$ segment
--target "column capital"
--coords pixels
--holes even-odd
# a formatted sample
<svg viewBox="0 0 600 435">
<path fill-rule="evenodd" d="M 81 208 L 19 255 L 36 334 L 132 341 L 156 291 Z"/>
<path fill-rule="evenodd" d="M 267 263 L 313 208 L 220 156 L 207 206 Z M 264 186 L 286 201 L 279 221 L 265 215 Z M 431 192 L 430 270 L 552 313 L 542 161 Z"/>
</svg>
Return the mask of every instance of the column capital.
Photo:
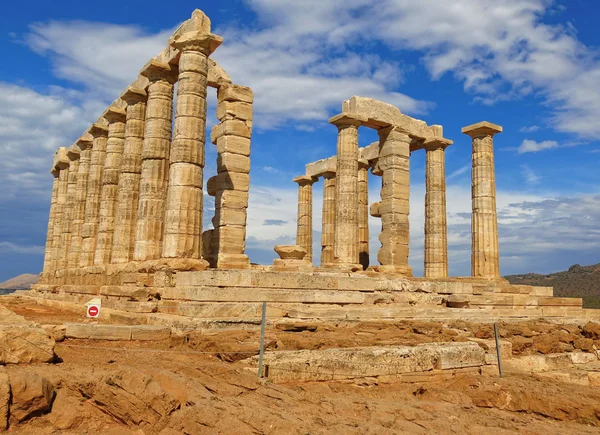
<svg viewBox="0 0 600 435">
<path fill-rule="evenodd" d="M 293 179 L 293 182 L 298 183 L 299 186 L 303 186 L 310 185 L 314 184 L 317 180 L 317 178 L 312 177 L 305 175 L 301 176 L 300 176 Z"/>
<path fill-rule="evenodd" d="M 108 135 L 108 127 L 105 126 L 97 123 L 95 123 L 90 127 L 89 132 L 94 138 L 103 137 L 107 137 Z"/>
<path fill-rule="evenodd" d="M 326 172 L 322 172 L 324 173 L 320 174 L 324 179 L 332 179 L 336 177 L 336 172 L 334 171 L 328 171 Z"/>
<path fill-rule="evenodd" d="M 86 132 L 78 139 L 76 143 L 77 145 L 80 149 L 82 151 L 92 148 L 93 138 L 93 137 L 90 133 Z"/>
<path fill-rule="evenodd" d="M 129 105 L 133 105 L 139 102 L 143 102 L 147 100 L 147 94 L 145 90 L 140 88 L 129 86 L 121 95 L 121 99 Z"/>
<path fill-rule="evenodd" d="M 50 172 L 53 176 L 54 178 L 58 178 L 59 176 L 60 170 L 57 169 L 53 167 Z"/>
<path fill-rule="evenodd" d="M 111 124 L 117 122 L 126 122 L 126 110 L 119 108 L 115 106 L 109 106 L 105 112 L 104 111 L 103 117 Z"/>
<path fill-rule="evenodd" d="M 371 166 L 368 160 L 364 159 L 359 159 L 358 161 L 358 165 L 359 169 L 367 169 Z"/>
<path fill-rule="evenodd" d="M 449 146 L 453 144 L 453 141 L 445 138 L 439 137 L 432 137 L 434 138 L 429 138 L 423 141 L 423 147 L 426 151 L 430 151 L 438 149 L 445 149 Z M 412 147 L 411 150 L 412 152 Z"/>
<path fill-rule="evenodd" d="M 72 161 L 79 159 L 81 150 L 77 144 L 73 144 L 67 151 L 67 156 L 71 162 Z"/>
<path fill-rule="evenodd" d="M 161 62 L 155 59 L 152 59 L 144 66 L 139 74 L 149 79 L 150 83 L 161 80 L 165 80 L 172 84 L 174 84 L 177 80 L 177 68 L 170 64 L 169 63 Z"/>
<path fill-rule="evenodd" d="M 170 45 L 174 48 L 182 52 L 185 51 L 198 51 L 203 53 L 207 56 L 209 56 L 223 43 L 223 38 L 220 36 L 200 30 L 201 31 L 192 31 L 177 35 L 170 41 Z"/>
<path fill-rule="evenodd" d="M 329 123 L 335 125 L 339 128 L 347 127 L 350 126 L 354 126 L 359 127 L 364 123 L 368 121 L 368 118 L 357 115 L 351 114 L 341 113 L 329 119 Z"/>
<path fill-rule="evenodd" d="M 462 133 L 469 135 L 471 138 L 475 138 L 485 136 L 492 136 L 503 131 L 503 129 L 501 126 L 485 121 L 484 121 L 462 128 Z"/>
<path fill-rule="evenodd" d="M 400 134 L 405 135 L 410 137 L 408 130 L 398 126 L 390 125 L 390 126 L 382 128 L 377 131 L 380 138 L 386 138 L 390 135 L 395 134 Z"/>
<path fill-rule="evenodd" d="M 66 147 L 60 147 L 55 153 L 53 159 L 53 168 L 59 170 L 65 169 L 69 166 L 70 162 L 68 156 Z"/>
</svg>

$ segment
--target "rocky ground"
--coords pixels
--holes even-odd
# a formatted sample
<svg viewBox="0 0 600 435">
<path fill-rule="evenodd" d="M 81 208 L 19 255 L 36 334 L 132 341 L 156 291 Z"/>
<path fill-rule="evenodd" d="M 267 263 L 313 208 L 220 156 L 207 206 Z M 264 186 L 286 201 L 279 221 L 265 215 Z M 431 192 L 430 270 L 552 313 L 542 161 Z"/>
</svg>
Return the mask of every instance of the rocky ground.
<svg viewBox="0 0 600 435">
<path fill-rule="evenodd" d="M 390 433 L 531 434 L 600 433 L 600 391 L 596 388 L 510 372 L 502 380 L 491 374 L 457 376 L 451 380 L 426 382 L 378 384 L 374 382 L 314 382 L 275 384 L 259 380 L 254 369 L 242 360 L 257 353 L 259 331 L 226 331 L 192 332 L 153 342 L 82 340 L 65 340 L 56 344 L 57 362 L 52 364 L 8 365 L 3 370 L 10 380 L 12 397 L 9 433 L 51 434 L 56 433 L 154 433 L 167 434 L 232 433 L 247 434 Z M 267 331 L 268 347 L 273 350 L 310 349 L 381 345 L 415 344 L 439 341 L 462 341 L 475 336 L 486 339 L 491 336 L 491 326 L 460 322 L 403 322 L 340 323 L 309 323 L 280 325 Z M 542 322 L 502 323 L 499 331 L 512 344 L 515 355 L 572 351 L 592 353 L 599 344 L 598 324 L 560 325 Z M 86 320 L 69 312 L 31 304 L 15 297 L 3 297 L 0 302 L 20 315 L 43 324 Z M 2 387 L 2 374 L 0 370 L 0 391 Z"/>
</svg>

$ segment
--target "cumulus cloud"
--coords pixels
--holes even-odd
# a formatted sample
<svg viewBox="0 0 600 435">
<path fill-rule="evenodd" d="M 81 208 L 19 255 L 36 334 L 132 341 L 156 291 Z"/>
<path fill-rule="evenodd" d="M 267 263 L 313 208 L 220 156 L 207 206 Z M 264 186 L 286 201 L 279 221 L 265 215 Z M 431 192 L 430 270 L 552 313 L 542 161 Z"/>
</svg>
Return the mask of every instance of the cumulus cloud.
<svg viewBox="0 0 600 435">
<path fill-rule="evenodd" d="M 522 143 L 518 148 L 518 153 L 520 154 L 529 153 L 533 153 L 538 152 L 544 150 L 556 148 L 560 145 L 555 141 L 546 141 L 538 142 L 534 140 L 525 139 Z"/>
<path fill-rule="evenodd" d="M 521 128 L 520 129 L 519 131 L 523 133 L 530 133 L 538 131 L 540 128 L 540 127 L 536 125 L 531 125 L 533 126 L 525 126 Z"/>
</svg>

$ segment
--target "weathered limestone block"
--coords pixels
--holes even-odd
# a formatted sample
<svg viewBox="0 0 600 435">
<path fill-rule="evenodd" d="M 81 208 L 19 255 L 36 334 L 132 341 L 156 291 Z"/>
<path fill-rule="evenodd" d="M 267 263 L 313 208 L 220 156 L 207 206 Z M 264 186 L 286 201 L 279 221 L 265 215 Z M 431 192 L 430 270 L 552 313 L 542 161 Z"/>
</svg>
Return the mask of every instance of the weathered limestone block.
<svg viewBox="0 0 600 435">
<path fill-rule="evenodd" d="M 152 60 L 143 69 L 141 74 L 149 79 L 149 85 L 146 91 L 148 96 L 144 129 L 144 139 L 142 147 L 142 164 L 134 254 L 134 260 L 139 261 L 157 259 L 161 257 L 165 217 L 165 206 L 167 195 L 172 128 L 173 96 L 173 85 L 176 80 L 176 73 L 169 64 Z"/>
<path fill-rule="evenodd" d="M 299 260 L 305 259 L 307 255 L 307 251 L 304 247 L 297 245 L 293 245 L 289 246 L 285 245 L 276 245 L 274 249 L 279 256 L 282 260 L 286 260 L 290 259 Z"/>
<path fill-rule="evenodd" d="M 114 235 L 111 259 L 111 263 L 127 263 L 133 259 L 137 223 L 140 183 L 142 167 L 142 150 L 144 139 L 144 126 L 145 122 L 147 94 L 143 89 L 129 87 L 120 97 L 127 103 L 126 115 L 124 149 L 119 180 L 117 196 L 116 223 Z"/>
<path fill-rule="evenodd" d="M 312 235 L 313 231 L 312 224 L 312 186 L 316 180 L 314 178 L 306 176 L 301 176 L 293 179 L 293 182 L 298 183 L 298 207 L 296 243 L 306 251 L 306 259 L 308 262 L 312 262 Z"/>
<path fill-rule="evenodd" d="M 426 187 L 425 210 L 425 235 L 424 276 L 428 278 L 443 278 L 448 276 L 447 235 L 446 208 L 445 152 L 445 148 L 452 142 L 435 138 L 427 142 L 426 149 Z"/>
<path fill-rule="evenodd" d="M 37 324 L 29 321 L 0 305 L 0 365 L 11 364 L 43 363 L 50 362 L 54 359 L 54 351 L 55 341 L 48 333 Z"/>
<path fill-rule="evenodd" d="M 253 103 L 254 100 L 254 96 L 253 92 L 250 88 L 236 85 L 225 85 L 220 88 L 218 94 L 218 104 L 226 101 L 235 102 L 249 103 Z"/>
<path fill-rule="evenodd" d="M 342 114 L 332 118 L 330 122 L 338 127 L 336 182 L 336 199 L 337 203 L 336 210 L 334 245 L 334 262 L 338 267 L 355 268 L 359 267 L 358 241 L 358 128 L 362 123 L 363 119 L 350 117 Z"/>
<path fill-rule="evenodd" d="M 410 138 L 406 133 L 393 127 L 379 130 L 381 146 L 379 160 L 379 165 L 383 172 L 380 210 L 382 223 L 382 231 L 379 237 L 382 246 L 378 254 L 378 260 L 384 269 L 409 276 L 413 275 L 408 264 L 410 235 L 409 228 L 410 168 L 409 164 L 410 146 Z"/>
<path fill-rule="evenodd" d="M 55 155 L 55 169 L 59 170 L 59 175 L 56 204 L 56 210 L 54 222 L 53 237 L 53 265 L 52 269 L 56 271 L 65 267 L 64 261 L 61 261 L 64 253 L 64 245 L 62 245 L 62 240 L 65 217 L 65 210 L 67 202 L 69 167 L 70 161 L 68 158 L 66 148 L 60 148 Z"/>
<path fill-rule="evenodd" d="M 93 141 L 86 197 L 85 216 L 85 221 L 82 226 L 82 245 L 80 257 L 80 268 L 94 265 L 94 256 L 96 248 L 97 235 L 99 220 L 100 201 L 108 135 L 108 128 L 100 123 L 96 123 L 91 128 L 89 132 L 93 137 Z"/>
<path fill-rule="evenodd" d="M 22 371 L 11 373 L 10 378 L 11 395 L 10 418 L 11 424 L 22 422 L 30 418 L 49 412 L 56 393 L 53 385 L 49 380 L 35 373 Z"/>
<path fill-rule="evenodd" d="M 9 410 L 11 395 L 9 378 L 7 373 L 4 367 L 0 367 L 0 432 L 6 430 L 8 426 Z"/>
<path fill-rule="evenodd" d="M 461 131 L 472 138 L 473 151 L 472 156 L 472 206 L 473 210 L 472 219 L 472 275 L 476 277 L 491 278 L 500 277 L 498 242 L 498 230 L 496 206 L 496 193 L 493 142 L 493 135 L 502 132 L 502 127 L 485 121 L 465 127 Z"/>
<path fill-rule="evenodd" d="M 250 146 L 251 140 L 245 137 L 226 135 L 228 136 L 222 136 L 217 139 L 216 144 L 218 154 L 227 153 L 238 154 L 244 156 L 250 156 Z"/>
<path fill-rule="evenodd" d="M 95 265 L 110 264 L 113 245 L 113 238 L 115 230 L 115 219 L 118 202 L 118 191 L 119 177 L 124 150 L 126 111 L 111 105 L 104 115 L 104 117 L 109 123 L 105 162 L 103 173 L 97 242 L 94 260 Z"/>
<path fill-rule="evenodd" d="M 321 252 L 321 267 L 324 267 L 329 264 L 333 263 L 334 257 L 334 253 L 333 249 L 334 245 L 335 229 L 336 203 L 336 179 L 335 172 L 325 172 L 323 175 L 323 196 L 322 219 Z"/>
<path fill-rule="evenodd" d="M 374 202 L 376 203 L 372 203 L 369 210 L 371 216 L 379 218 L 381 218 L 381 213 L 380 209 L 381 205 L 381 202 Z"/>
</svg>

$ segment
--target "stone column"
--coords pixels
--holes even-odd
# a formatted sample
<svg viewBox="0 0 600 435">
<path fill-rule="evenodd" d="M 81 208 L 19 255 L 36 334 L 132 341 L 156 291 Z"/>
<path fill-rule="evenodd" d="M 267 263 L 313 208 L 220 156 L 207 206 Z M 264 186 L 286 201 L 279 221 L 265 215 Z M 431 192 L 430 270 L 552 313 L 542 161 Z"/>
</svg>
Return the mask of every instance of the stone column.
<svg viewBox="0 0 600 435">
<path fill-rule="evenodd" d="M 63 215 L 64 217 L 61 245 L 63 249 L 61 258 L 59 260 L 59 269 L 69 269 L 69 254 L 71 245 L 72 227 L 72 223 L 74 218 L 77 186 L 77 179 L 79 167 L 80 153 L 81 151 L 77 145 L 73 145 L 68 149 L 67 154 L 70 162 L 69 167 L 69 171 L 67 191 L 67 197 Z"/>
<path fill-rule="evenodd" d="M 163 235 L 164 231 L 165 206 L 168 182 L 169 159 L 172 131 L 173 85 L 176 80 L 176 75 L 169 64 L 151 60 L 140 73 L 148 78 L 150 83 L 147 89 L 148 98 L 147 102 L 144 140 L 142 150 L 142 160 L 137 223 L 135 240 L 134 259 L 138 261 L 157 259 L 161 257 Z"/>
<path fill-rule="evenodd" d="M 94 124 L 89 131 L 93 137 L 93 141 L 86 197 L 85 212 L 85 221 L 82 227 L 82 245 L 80 257 L 80 268 L 94 265 L 94 257 L 96 246 L 99 218 L 100 200 L 106 151 L 108 132 L 108 128 L 100 124 Z"/>
<path fill-rule="evenodd" d="M 496 193 L 493 142 L 493 135 L 502 132 L 502 127 L 485 121 L 465 127 L 461 131 L 472 138 L 472 276 L 484 278 L 500 278 L 498 240 L 498 230 L 496 206 Z"/>
<path fill-rule="evenodd" d="M 43 275 L 44 281 L 49 277 L 52 272 L 54 272 L 53 265 L 53 235 L 56 218 L 57 208 L 57 201 L 59 185 L 59 170 L 54 168 L 50 171 L 54 178 L 52 189 L 52 193 L 50 207 L 45 252 L 43 268 Z"/>
<path fill-rule="evenodd" d="M 425 224 L 424 277 L 429 278 L 443 278 L 448 277 L 447 232 L 446 195 L 445 156 L 445 148 L 452 142 L 437 138 L 426 142 L 425 147 L 426 154 L 426 186 L 425 209 Z"/>
<path fill-rule="evenodd" d="M 333 263 L 334 257 L 334 247 L 336 203 L 336 176 L 335 172 L 327 172 L 323 174 L 323 198 L 322 217 L 321 256 L 321 267 L 324 267 Z"/>
<path fill-rule="evenodd" d="M 80 257 L 82 246 L 82 229 L 85 219 L 85 211 L 92 149 L 92 137 L 89 133 L 85 133 L 76 143 L 80 149 L 79 168 L 78 167 L 76 190 L 73 208 L 71 228 L 71 240 L 69 248 L 68 265 L 68 269 L 75 269 L 80 267 Z"/>
<path fill-rule="evenodd" d="M 108 136 L 101 194 L 101 201 L 99 213 L 99 224 L 97 241 L 94 260 L 95 265 L 104 265 L 110 263 L 113 243 L 113 237 L 115 229 L 115 222 L 119 177 L 124 148 L 126 110 L 111 106 L 103 116 L 109 122 L 108 131 Z"/>
<path fill-rule="evenodd" d="M 382 231 L 379 237 L 382 245 L 378 254 L 378 260 L 383 270 L 411 276 L 412 272 L 408 264 L 410 232 L 409 218 L 410 178 L 410 166 L 409 161 L 411 140 L 407 133 L 395 127 L 389 127 L 379 131 L 380 141 L 380 147 L 378 167 L 382 172 L 382 182 L 380 212 L 382 223 Z"/>
<path fill-rule="evenodd" d="M 359 261 L 365 271 L 369 266 L 369 232 L 368 221 L 369 211 L 368 188 L 368 171 L 370 166 L 367 160 L 359 160 L 358 168 L 358 232 L 359 254 Z"/>
<path fill-rule="evenodd" d="M 130 87 L 122 94 L 122 99 L 127 103 L 124 148 L 118 187 L 116 214 L 115 220 L 116 224 L 113 240 L 111 263 L 127 263 L 133 259 L 137 221 L 142 159 L 142 149 L 144 138 L 144 127 L 147 95 L 144 90 Z"/>
<path fill-rule="evenodd" d="M 334 244 L 334 263 L 339 267 L 351 269 L 363 269 L 359 263 L 358 236 L 358 127 L 362 124 L 361 120 L 342 114 L 330 119 L 330 122 L 338 127 L 336 182 L 336 199 L 337 203 L 336 210 Z"/>
<path fill-rule="evenodd" d="M 312 186 L 316 180 L 314 178 L 307 176 L 301 176 L 293 179 L 293 182 L 298 183 L 298 207 L 296 244 L 306 250 L 307 254 L 304 259 L 312 263 L 312 255 L 313 251 L 312 246 L 313 237 L 312 218 L 312 203 L 313 199 L 312 190 Z"/>
<path fill-rule="evenodd" d="M 220 122 L 211 130 L 211 140 L 217 147 L 217 174 L 215 189 L 215 216 L 213 220 L 214 230 L 212 235 L 211 251 L 214 255 L 210 265 L 222 269 L 250 268 L 249 259 L 245 253 L 246 225 L 250 178 L 250 153 L 253 112 L 252 107 L 254 96 L 251 88 L 230 84 L 219 87 L 217 95 L 218 99 L 217 116 Z"/>
<path fill-rule="evenodd" d="M 165 231 L 162 252 L 164 258 L 185 258 L 200 259 L 202 255 L 203 195 L 203 170 L 205 163 L 206 116 L 207 79 L 209 66 L 207 57 L 222 43 L 222 38 L 208 33 L 190 32 L 175 36 L 172 46 L 180 51 L 178 88 L 174 135 L 170 155 L 169 180 L 165 219 Z"/>
<path fill-rule="evenodd" d="M 56 204 L 56 212 L 54 221 L 53 236 L 53 251 L 52 255 L 53 261 L 52 269 L 56 271 L 64 269 L 64 262 L 60 262 L 64 254 L 64 247 L 62 244 L 63 231 L 65 219 L 65 208 L 67 201 L 68 187 L 69 167 L 70 161 L 67 155 L 67 149 L 61 146 L 55 155 L 54 159 L 55 163 L 54 168 L 59 171 Z"/>
</svg>

